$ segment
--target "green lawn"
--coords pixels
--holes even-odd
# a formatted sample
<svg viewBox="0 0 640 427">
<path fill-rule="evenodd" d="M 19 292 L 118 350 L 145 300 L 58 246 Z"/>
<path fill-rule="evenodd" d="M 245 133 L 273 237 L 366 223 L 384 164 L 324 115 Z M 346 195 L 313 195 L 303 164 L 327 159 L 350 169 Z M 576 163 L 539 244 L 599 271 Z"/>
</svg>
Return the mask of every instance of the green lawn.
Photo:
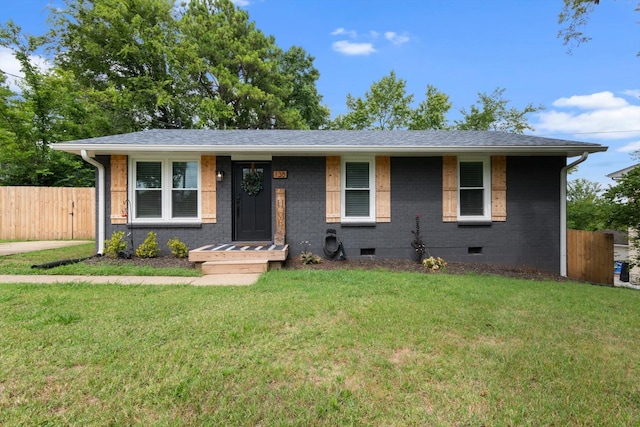
<svg viewBox="0 0 640 427">
<path fill-rule="evenodd" d="M 396 425 L 584 425 L 637 426 L 640 422 L 640 292 L 574 283 L 524 281 L 490 276 L 396 273 L 380 271 L 280 271 L 266 272 L 255 286 L 243 287 L 135 286 L 97 285 L 0 285 L 0 425 L 301 425 Z"/>
</svg>

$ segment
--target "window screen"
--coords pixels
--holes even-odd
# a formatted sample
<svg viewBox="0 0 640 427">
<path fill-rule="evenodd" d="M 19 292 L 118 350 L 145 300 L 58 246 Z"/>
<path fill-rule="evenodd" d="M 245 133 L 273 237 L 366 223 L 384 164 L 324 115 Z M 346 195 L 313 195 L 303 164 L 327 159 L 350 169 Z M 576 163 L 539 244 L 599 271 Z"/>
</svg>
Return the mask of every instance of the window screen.
<svg viewBox="0 0 640 427">
<path fill-rule="evenodd" d="M 198 166 L 197 162 L 173 162 L 172 167 L 172 218 L 193 217 L 197 217 L 198 211 L 198 193 L 197 189 L 198 177 Z"/>
<path fill-rule="evenodd" d="M 347 162 L 345 165 L 346 172 L 345 195 L 345 215 L 348 217 L 368 217 L 370 214 L 370 201 L 369 162 Z"/>
<path fill-rule="evenodd" d="M 162 218 L 162 166 L 161 162 L 136 162 L 136 218 Z"/>
<path fill-rule="evenodd" d="M 483 180 L 484 172 L 484 164 L 481 160 L 474 162 L 460 162 L 459 166 L 460 168 L 460 216 L 484 216 L 484 184 Z"/>
</svg>

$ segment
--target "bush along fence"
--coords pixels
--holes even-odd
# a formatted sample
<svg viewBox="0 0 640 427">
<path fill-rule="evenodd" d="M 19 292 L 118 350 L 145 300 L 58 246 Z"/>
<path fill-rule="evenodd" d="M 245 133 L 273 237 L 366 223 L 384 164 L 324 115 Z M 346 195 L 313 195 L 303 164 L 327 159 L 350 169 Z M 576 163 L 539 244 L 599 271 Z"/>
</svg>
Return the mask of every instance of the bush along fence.
<svg viewBox="0 0 640 427">
<path fill-rule="evenodd" d="M 96 226 L 95 188 L 37 187 L 6 186 L 0 188 L 0 240 L 46 240 L 69 239 L 94 239 Z"/>
</svg>

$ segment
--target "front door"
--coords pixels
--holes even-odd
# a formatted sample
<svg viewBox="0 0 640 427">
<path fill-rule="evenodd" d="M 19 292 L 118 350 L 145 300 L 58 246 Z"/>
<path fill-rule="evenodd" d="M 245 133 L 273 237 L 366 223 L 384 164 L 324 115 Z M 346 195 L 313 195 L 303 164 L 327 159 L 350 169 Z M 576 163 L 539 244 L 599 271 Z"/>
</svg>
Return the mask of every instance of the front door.
<svg viewBox="0 0 640 427">
<path fill-rule="evenodd" d="M 233 166 L 233 171 L 234 241 L 271 241 L 272 237 L 271 224 L 271 174 L 270 162 L 236 162 Z"/>
</svg>

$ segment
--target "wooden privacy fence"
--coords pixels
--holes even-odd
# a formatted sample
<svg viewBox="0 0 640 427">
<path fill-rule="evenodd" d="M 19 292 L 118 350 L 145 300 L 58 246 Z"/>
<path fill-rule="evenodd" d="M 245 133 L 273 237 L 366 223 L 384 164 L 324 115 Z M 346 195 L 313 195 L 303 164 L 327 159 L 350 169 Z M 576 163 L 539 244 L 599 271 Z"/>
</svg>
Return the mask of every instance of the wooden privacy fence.
<svg viewBox="0 0 640 427">
<path fill-rule="evenodd" d="M 0 239 L 11 240 L 45 240 L 68 239 L 95 239 L 95 188 L 32 187 L 10 186 L 0 188 Z"/>
<path fill-rule="evenodd" d="M 567 274 L 569 278 L 594 283 L 613 285 L 614 263 L 613 238 L 613 234 L 573 230 L 567 230 Z"/>
</svg>

